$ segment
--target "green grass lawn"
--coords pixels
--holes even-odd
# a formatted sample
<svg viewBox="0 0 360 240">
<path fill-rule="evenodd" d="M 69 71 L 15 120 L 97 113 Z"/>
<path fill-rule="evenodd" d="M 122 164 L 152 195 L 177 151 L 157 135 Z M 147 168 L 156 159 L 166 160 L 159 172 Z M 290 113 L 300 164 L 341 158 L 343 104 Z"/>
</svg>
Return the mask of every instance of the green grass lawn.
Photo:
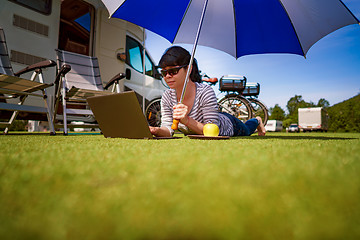
<svg viewBox="0 0 360 240">
<path fill-rule="evenodd" d="M 30 135 L 16 135 L 0 136 L 0 239 L 360 239 L 360 133 L 273 133 L 263 137 L 241 137 L 218 141 L 195 140 L 186 138 L 171 140 L 147 140 L 107 139 L 99 135 L 64 136 Z"/>
</svg>

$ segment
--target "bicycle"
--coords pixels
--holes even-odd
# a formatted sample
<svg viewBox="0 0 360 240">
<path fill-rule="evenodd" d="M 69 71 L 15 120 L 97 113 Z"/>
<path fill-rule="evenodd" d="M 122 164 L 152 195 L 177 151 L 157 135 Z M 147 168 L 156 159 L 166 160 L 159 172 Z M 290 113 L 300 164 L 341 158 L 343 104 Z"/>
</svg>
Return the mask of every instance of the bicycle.
<svg viewBox="0 0 360 240">
<path fill-rule="evenodd" d="M 258 83 L 247 83 L 245 88 L 242 94 L 245 98 L 249 100 L 252 106 L 253 110 L 253 117 L 259 116 L 263 119 L 263 123 L 265 126 L 269 118 L 269 112 L 267 107 L 263 102 L 258 99 L 258 95 L 260 94 L 260 84 Z"/>
<path fill-rule="evenodd" d="M 159 98 L 152 100 L 147 106 L 145 111 L 145 115 L 148 122 L 150 126 L 156 127 L 160 127 L 161 125 L 161 98 Z"/>
<path fill-rule="evenodd" d="M 233 75 L 226 75 L 220 78 L 220 82 L 217 78 L 211 78 L 205 74 L 203 76 L 203 81 L 211 85 L 215 85 L 218 81 L 219 83 L 219 88 L 220 92 L 224 93 L 225 91 L 226 95 L 218 101 L 219 105 L 219 111 L 226 112 L 238 118 L 243 121 L 248 120 L 256 116 L 260 116 L 262 119 L 265 126 L 269 118 L 268 110 L 265 104 L 258 99 L 257 98 L 260 92 L 260 83 L 247 83 L 247 80 L 245 76 Z"/>
<path fill-rule="evenodd" d="M 155 98 L 147 104 L 145 109 L 145 113 L 144 113 L 149 125 L 155 127 L 160 127 L 161 125 L 161 98 Z M 169 89 L 169 88 L 165 81 L 161 76 L 159 73 L 159 78 L 161 78 L 161 82 L 163 86 Z"/>
</svg>

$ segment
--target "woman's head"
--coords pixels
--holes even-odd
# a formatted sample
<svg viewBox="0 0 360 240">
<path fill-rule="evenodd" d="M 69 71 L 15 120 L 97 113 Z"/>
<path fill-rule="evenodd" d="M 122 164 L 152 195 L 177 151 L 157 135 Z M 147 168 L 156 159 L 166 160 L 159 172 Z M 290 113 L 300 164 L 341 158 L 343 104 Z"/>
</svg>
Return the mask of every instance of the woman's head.
<svg viewBox="0 0 360 240">
<path fill-rule="evenodd" d="M 179 66 L 188 66 L 191 56 L 189 52 L 185 49 L 181 47 L 177 46 L 172 46 L 165 51 L 159 62 L 159 68 L 163 68 L 171 66 L 174 67 Z M 196 82 L 201 82 L 201 77 L 198 68 L 196 59 L 194 59 L 192 66 L 192 70 L 190 76 L 191 81 Z"/>
</svg>

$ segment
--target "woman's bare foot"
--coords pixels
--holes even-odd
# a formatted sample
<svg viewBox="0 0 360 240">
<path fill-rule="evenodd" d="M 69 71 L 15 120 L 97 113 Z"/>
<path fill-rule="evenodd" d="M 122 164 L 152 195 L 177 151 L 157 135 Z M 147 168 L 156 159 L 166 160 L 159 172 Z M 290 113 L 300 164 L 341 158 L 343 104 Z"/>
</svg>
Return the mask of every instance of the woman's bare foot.
<svg viewBox="0 0 360 240">
<path fill-rule="evenodd" d="M 261 117 L 257 116 L 256 119 L 258 120 L 259 124 L 257 128 L 258 134 L 260 136 L 265 136 L 266 132 L 266 129 L 265 128 L 262 120 Z"/>
</svg>

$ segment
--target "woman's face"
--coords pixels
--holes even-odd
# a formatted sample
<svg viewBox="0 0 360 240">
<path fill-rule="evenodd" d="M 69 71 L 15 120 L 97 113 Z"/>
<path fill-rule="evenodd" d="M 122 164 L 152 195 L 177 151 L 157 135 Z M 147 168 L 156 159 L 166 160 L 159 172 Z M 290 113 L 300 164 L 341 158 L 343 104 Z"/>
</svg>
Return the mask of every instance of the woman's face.
<svg viewBox="0 0 360 240">
<path fill-rule="evenodd" d="M 187 66 L 168 66 L 164 68 L 163 67 L 162 72 L 164 79 L 169 87 L 172 89 L 182 89 L 183 87 L 186 76 L 186 68 Z"/>
</svg>

